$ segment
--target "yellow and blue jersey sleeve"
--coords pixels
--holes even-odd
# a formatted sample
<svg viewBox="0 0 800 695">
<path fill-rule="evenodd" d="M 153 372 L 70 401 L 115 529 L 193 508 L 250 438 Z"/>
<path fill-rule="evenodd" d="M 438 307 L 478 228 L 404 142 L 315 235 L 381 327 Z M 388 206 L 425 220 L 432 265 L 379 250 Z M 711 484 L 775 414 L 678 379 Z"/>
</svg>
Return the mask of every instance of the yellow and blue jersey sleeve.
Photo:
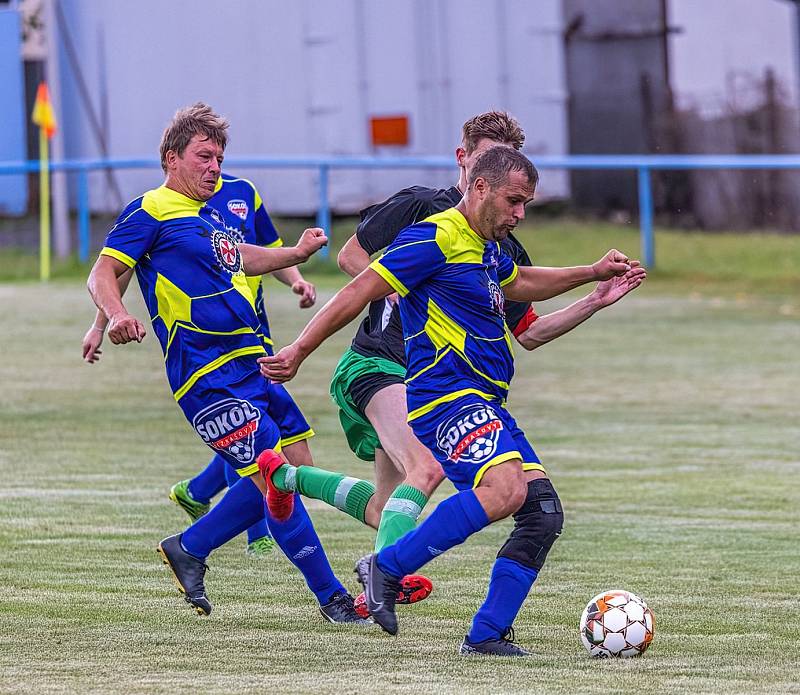
<svg viewBox="0 0 800 695">
<path fill-rule="evenodd" d="M 132 268 L 151 247 L 158 233 L 159 223 L 154 214 L 154 210 L 147 210 L 148 205 L 143 196 L 131 202 L 118 217 L 114 226 L 108 234 L 101 255 L 111 256 Z"/>
<path fill-rule="evenodd" d="M 502 288 L 514 281 L 518 274 L 518 266 L 510 257 L 500 251 L 498 246 L 498 262 L 497 271 L 499 283 Z"/>
<path fill-rule="evenodd" d="M 446 257 L 437 240 L 437 225 L 429 222 L 424 222 L 405 228 L 381 257 L 371 263 L 370 267 L 376 272 L 399 294 L 404 297 L 412 290 L 444 269 L 446 262 Z"/>
</svg>

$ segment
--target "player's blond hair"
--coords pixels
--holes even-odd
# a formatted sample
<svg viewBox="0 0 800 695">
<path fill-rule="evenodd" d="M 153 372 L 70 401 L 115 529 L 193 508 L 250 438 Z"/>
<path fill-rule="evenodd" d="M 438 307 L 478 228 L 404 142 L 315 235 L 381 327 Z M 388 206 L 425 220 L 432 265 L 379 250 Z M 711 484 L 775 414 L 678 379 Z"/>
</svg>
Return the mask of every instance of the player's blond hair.
<svg viewBox="0 0 800 695">
<path fill-rule="evenodd" d="M 480 140 L 485 138 L 508 145 L 517 150 L 521 149 L 525 140 L 525 133 L 516 119 L 505 111 L 488 111 L 475 116 L 466 121 L 462 127 L 462 144 L 467 154 L 471 154 L 476 148 Z"/>
<path fill-rule="evenodd" d="M 227 143 L 227 130 L 230 124 L 225 118 L 215 113 L 211 107 L 201 102 L 197 102 L 193 105 L 179 109 L 163 133 L 160 145 L 161 166 L 166 174 L 167 169 L 166 160 L 167 152 L 171 150 L 182 156 L 193 136 L 200 134 L 211 140 L 224 150 Z"/>
</svg>

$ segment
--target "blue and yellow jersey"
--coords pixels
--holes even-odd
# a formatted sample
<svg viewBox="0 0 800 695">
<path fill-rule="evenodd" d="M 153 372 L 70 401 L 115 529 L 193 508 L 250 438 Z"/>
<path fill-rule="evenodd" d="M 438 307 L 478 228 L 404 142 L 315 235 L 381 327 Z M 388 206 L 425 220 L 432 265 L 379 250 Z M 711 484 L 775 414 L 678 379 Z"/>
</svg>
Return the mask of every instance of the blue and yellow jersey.
<svg viewBox="0 0 800 695">
<path fill-rule="evenodd" d="M 281 247 L 283 243 L 265 207 L 262 199 L 253 183 L 246 179 L 237 178 L 223 172 L 219 180 L 214 194 L 207 204 L 218 211 L 223 218 L 225 230 L 238 241 L 266 247 Z M 256 309 L 261 325 L 261 334 L 268 353 L 272 354 L 273 341 L 271 337 L 260 275 L 246 279 L 254 295 Z"/>
<path fill-rule="evenodd" d="M 500 250 L 498 242 L 488 242 L 476 233 L 457 209 L 451 208 L 403 230 L 383 255 L 370 266 L 401 295 L 400 307 L 407 357 L 407 391 L 410 421 L 425 414 L 441 403 L 472 393 L 488 400 L 505 400 L 513 373 L 513 357 L 511 341 L 504 319 L 504 296 L 501 288 L 515 279 L 518 271 L 516 264 Z"/>
<path fill-rule="evenodd" d="M 238 240 L 228 232 L 222 214 L 212 207 L 163 186 L 143 194 L 126 207 L 109 233 L 102 254 L 112 257 L 135 269 L 155 333 L 164 351 L 167 377 L 177 401 L 201 378 L 237 357 L 265 353 L 260 322 L 256 312 L 254 295 L 242 270 L 242 260 L 237 245 Z"/>
</svg>

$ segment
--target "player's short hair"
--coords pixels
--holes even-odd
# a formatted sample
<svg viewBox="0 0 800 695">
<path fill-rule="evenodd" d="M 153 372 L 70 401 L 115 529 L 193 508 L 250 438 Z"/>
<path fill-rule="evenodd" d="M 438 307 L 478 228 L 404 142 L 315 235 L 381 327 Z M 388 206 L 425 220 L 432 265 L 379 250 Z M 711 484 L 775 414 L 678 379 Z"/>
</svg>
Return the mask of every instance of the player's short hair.
<svg viewBox="0 0 800 695">
<path fill-rule="evenodd" d="M 161 167 L 167 173 L 166 158 L 167 152 L 171 150 L 182 156 L 192 137 L 199 134 L 203 135 L 218 145 L 224 150 L 227 143 L 227 130 L 230 124 L 227 120 L 214 112 L 211 107 L 201 102 L 197 102 L 193 105 L 179 109 L 163 133 L 160 145 Z"/>
<path fill-rule="evenodd" d="M 538 182 L 539 178 L 537 169 L 524 154 L 508 146 L 499 145 L 487 149 L 478 156 L 473 164 L 467 180 L 468 187 L 472 185 L 478 178 L 482 178 L 493 188 L 500 186 L 508 179 L 510 172 L 519 171 L 523 172 L 534 190 Z"/>
<path fill-rule="evenodd" d="M 516 119 L 505 111 L 488 111 L 475 116 L 466 121 L 462 127 L 462 144 L 467 154 L 471 154 L 476 148 L 480 140 L 485 138 L 509 145 L 517 150 L 521 149 L 525 140 L 525 133 Z"/>
</svg>

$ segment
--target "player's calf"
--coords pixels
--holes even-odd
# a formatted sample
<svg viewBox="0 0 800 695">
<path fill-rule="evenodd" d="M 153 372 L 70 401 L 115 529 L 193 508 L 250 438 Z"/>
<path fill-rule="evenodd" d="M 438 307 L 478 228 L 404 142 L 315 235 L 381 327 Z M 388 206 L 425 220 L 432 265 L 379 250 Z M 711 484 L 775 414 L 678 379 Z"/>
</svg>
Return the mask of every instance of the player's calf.
<svg viewBox="0 0 800 695">
<path fill-rule="evenodd" d="M 506 557 L 538 572 L 542 567 L 549 551 L 561 533 L 563 525 L 563 512 L 560 500 L 550 480 L 546 478 L 538 478 L 527 482 L 527 495 L 523 504 L 513 515 L 515 525 L 508 539 L 499 552 L 497 557 Z"/>
</svg>

